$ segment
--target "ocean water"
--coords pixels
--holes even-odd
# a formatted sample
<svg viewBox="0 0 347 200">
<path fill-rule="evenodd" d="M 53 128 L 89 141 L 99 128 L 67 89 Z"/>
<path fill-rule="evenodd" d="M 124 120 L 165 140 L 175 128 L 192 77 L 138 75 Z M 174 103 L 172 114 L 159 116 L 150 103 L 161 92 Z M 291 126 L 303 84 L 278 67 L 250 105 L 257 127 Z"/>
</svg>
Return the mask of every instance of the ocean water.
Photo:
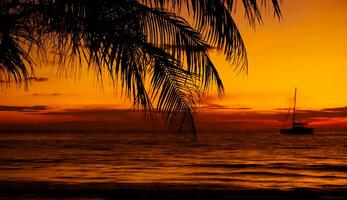
<svg viewBox="0 0 347 200">
<path fill-rule="evenodd" d="M 337 133 L 331 132 L 299 136 L 281 135 L 277 133 L 205 133 L 199 134 L 199 142 L 195 144 L 182 144 L 166 134 L 130 134 L 108 133 L 54 133 L 0 134 L 0 182 L 10 181 L 15 182 L 38 182 L 79 184 L 84 183 L 140 184 L 155 183 L 160 184 L 197 185 L 201 184 L 228 187 L 242 187 L 256 189 L 274 189 L 287 190 L 295 188 L 325 189 L 330 188 L 347 188 L 347 133 Z"/>
</svg>

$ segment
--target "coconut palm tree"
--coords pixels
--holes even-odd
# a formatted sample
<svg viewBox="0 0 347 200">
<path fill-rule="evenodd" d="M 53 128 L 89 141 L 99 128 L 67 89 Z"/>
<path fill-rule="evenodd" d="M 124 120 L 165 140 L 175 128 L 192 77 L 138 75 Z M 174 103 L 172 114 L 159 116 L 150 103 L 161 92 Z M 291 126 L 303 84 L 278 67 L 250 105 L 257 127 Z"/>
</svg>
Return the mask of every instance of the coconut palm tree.
<svg viewBox="0 0 347 200">
<path fill-rule="evenodd" d="M 236 9 L 236 0 L 193 0 L 189 1 L 177 0 L 66 0 L 5 0 L 0 2 L 0 79 L 15 80 L 18 84 L 28 79 L 29 74 L 33 72 L 34 64 L 31 53 L 34 45 L 36 49 L 53 51 L 60 65 L 68 68 L 78 61 L 81 67 L 84 62 L 99 75 L 108 73 L 117 86 L 122 88 L 128 98 L 133 100 L 134 107 L 149 113 L 160 112 L 170 128 L 174 133 L 195 139 L 194 106 L 196 99 L 200 97 L 212 86 L 216 86 L 219 94 L 223 94 L 224 88 L 217 70 L 208 53 L 213 48 L 223 52 L 226 58 L 236 70 L 243 71 L 247 70 L 247 58 L 245 46 L 232 14 Z M 262 21 L 261 8 L 267 5 L 269 1 L 242 0 L 246 18 L 252 26 Z M 271 0 L 275 16 L 281 18 L 280 6 L 277 0 Z M 181 17 L 184 10 L 189 14 L 189 19 Z"/>
</svg>

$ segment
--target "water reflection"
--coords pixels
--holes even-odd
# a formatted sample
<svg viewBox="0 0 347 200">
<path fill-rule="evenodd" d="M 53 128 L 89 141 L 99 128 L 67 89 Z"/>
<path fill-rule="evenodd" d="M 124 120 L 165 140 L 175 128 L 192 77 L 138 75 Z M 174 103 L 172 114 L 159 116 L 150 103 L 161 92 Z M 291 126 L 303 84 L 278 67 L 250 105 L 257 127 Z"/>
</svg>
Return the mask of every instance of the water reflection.
<svg viewBox="0 0 347 200">
<path fill-rule="evenodd" d="M 322 133 L 297 137 L 268 133 L 241 134 L 201 134 L 199 144 L 193 145 L 184 145 L 175 143 L 161 135 L 139 134 L 124 135 L 108 133 L 80 134 L 68 133 L 64 134 L 19 134 L 0 134 L 0 181 L 44 181 L 56 183 L 149 183 L 153 182 L 167 183 L 202 184 L 233 185 L 254 188 L 267 188 L 288 189 L 297 187 L 314 188 L 322 188 L 328 185 L 336 187 L 347 187 L 347 160 L 346 156 L 347 148 L 344 143 L 347 139 L 347 134 L 341 133 Z"/>
</svg>

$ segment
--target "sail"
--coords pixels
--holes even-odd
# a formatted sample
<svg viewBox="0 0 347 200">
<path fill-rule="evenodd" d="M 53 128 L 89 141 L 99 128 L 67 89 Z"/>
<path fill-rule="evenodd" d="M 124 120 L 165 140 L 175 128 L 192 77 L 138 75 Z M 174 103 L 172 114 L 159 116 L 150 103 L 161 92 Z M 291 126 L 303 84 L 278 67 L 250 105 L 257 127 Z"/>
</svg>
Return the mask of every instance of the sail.
<svg viewBox="0 0 347 200">
<path fill-rule="evenodd" d="M 291 106 L 288 110 L 282 129 L 281 128 L 280 133 L 287 134 L 309 134 L 314 133 L 314 129 L 307 126 L 307 123 L 296 122 L 295 119 L 296 115 L 296 102 L 297 92 L 297 88 L 295 88 L 294 98 L 294 102 L 292 120 L 292 127 L 287 129 L 285 128 L 289 117 L 290 116 Z"/>
</svg>

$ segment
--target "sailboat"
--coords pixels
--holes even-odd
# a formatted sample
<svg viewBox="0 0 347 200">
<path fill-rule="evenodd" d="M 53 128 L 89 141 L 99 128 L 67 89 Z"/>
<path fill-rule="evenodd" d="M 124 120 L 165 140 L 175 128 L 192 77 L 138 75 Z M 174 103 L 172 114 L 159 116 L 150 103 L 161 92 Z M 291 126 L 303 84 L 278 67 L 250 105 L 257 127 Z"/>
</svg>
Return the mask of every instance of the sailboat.
<svg viewBox="0 0 347 200">
<path fill-rule="evenodd" d="M 283 124 L 283 126 L 281 130 L 280 128 L 280 133 L 283 134 L 313 134 L 314 132 L 314 128 L 310 128 L 307 123 L 304 123 L 295 121 L 296 104 L 297 88 L 295 88 L 294 103 L 292 119 L 292 127 L 290 128 L 285 128 L 288 118 L 291 109 L 289 108 L 288 114 Z"/>
</svg>

